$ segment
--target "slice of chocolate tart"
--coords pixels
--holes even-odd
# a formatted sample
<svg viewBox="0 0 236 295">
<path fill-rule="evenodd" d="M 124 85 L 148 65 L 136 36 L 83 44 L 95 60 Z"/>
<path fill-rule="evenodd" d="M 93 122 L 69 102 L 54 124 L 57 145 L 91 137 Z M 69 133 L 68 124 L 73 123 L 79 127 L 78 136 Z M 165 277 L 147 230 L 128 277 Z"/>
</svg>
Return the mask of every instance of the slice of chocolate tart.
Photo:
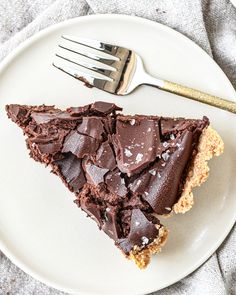
<svg viewBox="0 0 236 295">
<path fill-rule="evenodd" d="M 30 106 L 13 104 L 5 106 L 9 118 L 20 126 L 27 137 L 26 142 L 32 158 L 51 167 L 53 173 L 59 176 L 68 189 L 75 194 L 75 203 L 84 210 L 115 243 L 127 257 L 134 260 L 138 267 L 143 268 L 149 263 L 152 254 L 159 252 L 167 238 L 168 232 L 158 219 L 158 215 L 168 215 L 172 212 L 183 213 L 190 209 L 193 204 L 193 198 L 192 189 L 206 180 L 209 170 L 207 162 L 212 156 L 221 154 L 223 150 L 223 143 L 219 135 L 210 127 L 208 118 L 198 119 L 170 118 L 140 115 L 130 116 L 121 114 L 122 109 L 111 103 L 103 102 L 97 102 L 81 107 L 71 107 L 63 111 L 52 106 Z"/>
</svg>

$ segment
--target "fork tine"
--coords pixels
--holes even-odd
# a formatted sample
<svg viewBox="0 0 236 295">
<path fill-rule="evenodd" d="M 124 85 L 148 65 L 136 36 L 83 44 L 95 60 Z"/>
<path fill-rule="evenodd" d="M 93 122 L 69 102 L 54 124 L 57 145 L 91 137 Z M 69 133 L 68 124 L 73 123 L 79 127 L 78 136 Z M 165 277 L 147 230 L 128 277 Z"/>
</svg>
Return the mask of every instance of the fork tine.
<svg viewBox="0 0 236 295">
<path fill-rule="evenodd" d="M 96 54 L 84 51 L 79 48 L 73 48 L 73 46 L 63 45 L 65 44 L 58 44 L 59 47 L 72 52 L 80 55 L 105 64 L 107 65 L 111 65 L 117 61 L 119 59 L 112 56 L 110 57 L 105 57 L 99 54 Z"/>
<path fill-rule="evenodd" d="M 104 43 L 100 41 L 91 39 L 83 38 L 67 35 L 62 35 L 62 38 L 88 47 L 91 48 L 104 52 L 111 55 L 115 55 L 119 47 L 117 46 L 106 43 Z"/>
<path fill-rule="evenodd" d="M 70 57 L 67 57 L 63 55 L 56 53 L 56 56 L 70 62 L 78 65 L 85 68 L 101 74 L 106 76 L 110 76 L 110 74 L 112 71 L 116 71 L 116 69 L 107 65 L 96 65 L 85 61 L 74 59 Z"/>
<path fill-rule="evenodd" d="M 105 83 L 110 82 L 113 80 L 105 76 L 104 77 L 100 77 L 99 75 L 94 74 L 90 74 L 73 67 L 67 66 L 59 61 L 54 61 L 53 64 L 53 66 L 75 78 L 80 80 L 86 84 L 102 89 L 104 88 Z"/>
</svg>

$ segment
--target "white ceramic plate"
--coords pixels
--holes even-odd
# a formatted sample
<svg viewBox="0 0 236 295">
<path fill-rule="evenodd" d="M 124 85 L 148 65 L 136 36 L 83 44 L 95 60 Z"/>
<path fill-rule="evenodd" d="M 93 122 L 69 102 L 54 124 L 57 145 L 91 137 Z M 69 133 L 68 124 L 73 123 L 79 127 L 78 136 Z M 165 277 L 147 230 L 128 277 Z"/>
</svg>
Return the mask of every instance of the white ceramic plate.
<svg viewBox="0 0 236 295">
<path fill-rule="evenodd" d="M 236 9 L 236 0 L 231 0 L 231 2 L 234 6 Z"/>
<path fill-rule="evenodd" d="M 144 85 L 128 97 L 116 97 L 98 90 L 85 88 L 81 83 L 50 66 L 59 37 L 63 33 L 91 37 L 119 44 L 134 49 L 143 57 L 147 70 L 157 76 L 185 84 L 235 101 L 235 91 L 221 70 L 207 54 L 187 38 L 165 26 L 141 18 L 113 15 L 99 15 L 74 19 L 54 26 L 34 36 L 12 53 L 1 66 L 0 77 L 0 164 L 0 247 L 11 260 L 29 274 L 47 284 L 62 290 L 76 294 L 144 294 L 160 289 L 174 283 L 193 271 L 207 259 L 217 248 L 226 236 L 235 221 L 236 193 L 236 160 L 235 156 L 236 142 L 235 130 L 231 127 L 236 125 L 236 116 L 221 110 L 169 94 Z M 17 126 L 7 119 L 3 106 L 8 103 L 35 104 L 53 104 L 64 107 L 87 104 L 95 100 L 112 101 L 123 107 L 126 113 L 158 114 L 199 118 L 206 114 L 225 141 L 225 152 L 223 156 L 212 161 L 210 179 L 199 189 L 195 189 L 195 207 L 186 215 L 179 215 L 164 221 L 170 230 L 169 240 L 161 254 L 154 257 L 150 266 L 145 270 L 139 270 L 133 263 L 126 260 L 108 237 L 97 230 L 97 226 L 72 203 L 73 196 L 55 176 L 49 173 L 49 170 L 29 158 L 21 131 Z"/>
</svg>

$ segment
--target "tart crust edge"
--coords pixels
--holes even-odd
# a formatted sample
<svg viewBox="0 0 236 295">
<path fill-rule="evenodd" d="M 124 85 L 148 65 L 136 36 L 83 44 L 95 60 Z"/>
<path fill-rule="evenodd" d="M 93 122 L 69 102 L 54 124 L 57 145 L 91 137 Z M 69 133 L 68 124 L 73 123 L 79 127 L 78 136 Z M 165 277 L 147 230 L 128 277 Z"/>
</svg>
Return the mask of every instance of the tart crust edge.
<svg viewBox="0 0 236 295">
<path fill-rule="evenodd" d="M 176 213 L 184 213 L 191 209 L 194 203 L 192 190 L 193 188 L 201 185 L 208 178 L 210 169 L 208 165 L 208 161 L 214 156 L 218 156 L 223 153 L 224 147 L 223 141 L 218 133 L 210 126 L 207 126 L 203 131 L 200 137 L 198 146 L 198 150 L 193 162 L 188 171 L 186 179 L 181 196 L 177 203 L 173 207 L 173 211 Z M 139 248 L 141 247 L 136 246 L 130 251 L 127 257 L 128 258 L 133 260 L 140 269 L 145 268 L 149 264 L 152 255 L 157 253 L 161 251 L 162 246 L 166 243 L 168 235 L 168 230 L 164 226 L 159 229 L 158 235 L 151 243 L 145 247 Z"/>
<path fill-rule="evenodd" d="M 191 209 L 194 203 L 193 193 L 192 190 L 193 188 L 201 185 L 208 178 L 210 169 L 208 165 L 208 161 L 214 156 L 218 156 L 223 153 L 224 147 L 224 143 L 219 134 L 211 126 L 207 126 L 203 131 L 200 137 L 197 150 L 198 150 L 193 162 L 188 171 L 186 179 L 181 196 L 178 201 L 173 207 L 173 211 L 176 213 L 184 213 Z"/>
</svg>

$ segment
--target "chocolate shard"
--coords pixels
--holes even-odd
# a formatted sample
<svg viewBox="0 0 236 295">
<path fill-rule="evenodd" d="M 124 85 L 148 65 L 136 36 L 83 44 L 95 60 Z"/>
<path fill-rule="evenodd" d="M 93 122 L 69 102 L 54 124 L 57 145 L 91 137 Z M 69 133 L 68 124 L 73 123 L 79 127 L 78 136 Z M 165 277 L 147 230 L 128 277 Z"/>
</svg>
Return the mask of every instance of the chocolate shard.
<svg viewBox="0 0 236 295">
<path fill-rule="evenodd" d="M 76 116 L 75 117 L 84 115 L 88 115 L 89 113 L 90 105 L 86 105 L 82 107 L 73 107 L 67 108 L 66 112 L 67 111 L 72 117 Z"/>
<path fill-rule="evenodd" d="M 31 114 L 31 118 L 38 124 L 46 124 L 50 122 L 50 121 L 57 120 L 76 120 L 80 118 L 78 117 L 72 117 L 69 113 L 60 111 L 55 111 L 53 112 L 44 113 L 36 112 L 32 112 Z"/>
<path fill-rule="evenodd" d="M 88 182 L 96 186 L 99 184 L 104 182 L 104 176 L 109 170 L 105 168 L 101 168 L 93 164 L 92 163 L 91 161 L 87 161 L 85 160 L 83 164 L 84 170 L 86 173 L 86 177 Z"/>
<path fill-rule="evenodd" d="M 117 106 L 113 103 L 111 103 L 100 101 L 98 101 L 92 104 L 91 105 L 90 110 L 96 112 L 104 114 L 106 114 L 106 115 L 111 113 L 115 111 L 120 111 L 123 109 Z"/>
<path fill-rule="evenodd" d="M 81 107 L 71 107 L 66 110 L 67 112 L 71 114 L 71 116 L 88 115 L 95 115 L 95 114 L 99 116 L 106 115 L 108 115 L 116 111 L 120 111 L 123 109 L 113 104 L 115 103 L 111 103 L 100 101 L 98 101 L 91 104 Z"/>
<path fill-rule="evenodd" d="M 62 153 L 70 152 L 77 156 L 78 158 L 82 158 L 86 156 L 87 155 L 95 154 L 97 149 L 99 146 L 99 144 L 97 140 L 93 138 L 83 134 L 78 133 L 76 130 L 73 130 L 66 136 L 62 150 Z"/>
<path fill-rule="evenodd" d="M 130 184 L 130 188 L 132 192 L 141 194 L 144 200 L 148 202 L 156 214 L 169 214 L 172 209 L 173 204 L 177 202 L 178 195 L 179 181 L 190 156 L 192 151 L 192 132 L 188 131 L 185 131 L 182 137 L 178 142 L 178 146 L 174 152 L 170 153 L 166 152 L 162 154 L 162 159 L 158 161 L 149 169 L 140 175 L 134 182 Z"/>
<path fill-rule="evenodd" d="M 102 168 L 106 168 L 112 171 L 116 166 L 116 162 L 114 154 L 112 149 L 111 146 L 108 141 L 106 141 L 101 144 L 97 151 L 96 155 L 95 164 Z"/>
<path fill-rule="evenodd" d="M 116 134 L 113 136 L 116 156 L 117 165 L 121 172 L 125 173 L 129 176 L 131 176 L 138 173 L 146 167 L 152 162 L 161 154 L 160 140 L 159 127 L 158 120 L 142 118 L 138 117 L 136 119 L 132 118 L 128 119 L 120 117 L 118 117 L 116 124 Z"/>
<path fill-rule="evenodd" d="M 82 119 L 82 123 L 77 127 L 78 132 L 89 136 L 100 141 L 102 141 L 102 135 L 104 132 L 103 123 L 101 118 L 91 117 L 85 117 Z"/>
<path fill-rule="evenodd" d="M 53 133 L 51 134 L 47 132 L 46 134 L 42 134 L 31 138 L 31 143 L 35 145 L 40 153 L 43 155 L 43 154 L 54 155 L 59 152 L 60 152 L 63 146 L 63 142 L 65 137 L 68 133 L 68 131 L 64 130 L 56 130 L 56 135 Z"/>
<path fill-rule="evenodd" d="M 82 167 L 81 159 L 78 159 L 77 157 L 70 153 L 66 154 L 63 154 L 63 159 L 59 160 L 57 160 L 52 163 L 55 171 L 56 167 L 59 174 L 60 175 L 61 175 L 70 188 L 75 192 L 79 192 L 79 191 L 83 186 L 86 182 L 86 181 Z"/>
<path fill-rule="evenodd" d="M 141 210 L 137 209 L 133 209 L 132 214 L 130 227 L 130 231 L 127 237 L 123 239 L 118 240 L 117 243 L 120 248 L 126 253 L 129 253 L 133 248 L 135 246 L 142 248 L 151 243 L 154 239 L 158 237 L 158 231 L 159 233 L 158 227 L 160 227 L 159 224 L 155 224 L 147 219 L 143 212 Z"/>
<path fill-rule="evenodd" d="M 24 125 L 24 124 L 29 118 L 30 113 L 26 107 L 14 104 L 11 105 L 7 105 L 6 108 L 7 113 L 9 118 L 11 118 L 13 122 L 19 123 L 20 125 Z"/>
<path fill-rule="evenodd" d="M 122 197 L 124 197 L 127 193 L 128 191 L 125 183 L 125 179 L 121 177 L 121 174 L 117 168 L 115 171 L 110 171 L 106 176 L 105 181 L 108 188 L 113 194 L 116 194 Z"/>
</svg>

